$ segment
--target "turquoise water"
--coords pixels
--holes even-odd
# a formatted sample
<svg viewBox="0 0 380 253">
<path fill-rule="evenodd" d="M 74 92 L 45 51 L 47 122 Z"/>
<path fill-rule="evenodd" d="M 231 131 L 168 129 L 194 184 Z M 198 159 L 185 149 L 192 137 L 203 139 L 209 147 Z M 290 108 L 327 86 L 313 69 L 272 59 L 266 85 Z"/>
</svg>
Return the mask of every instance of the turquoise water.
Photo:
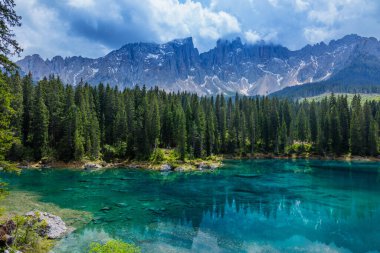
<svg viewBox="0 0 380 253">
<path fill-rule="evenodd" d="M 137 244 L 145 252 L 357 252 L 380 252 L 380 163 L 358 163 L 316 161 L 260 160 L 251 161 L 226 161 L 223 169 L 210 173 L 165 173 L 127 169 L 116 169 L 93 172 L 80 172 L 72 170 L 49 169 L 41 171 L 25 170 L 20 176 L 1 174 L 2 178 L 8 182 L 11 191 L 23 190 L 38 194 L 42 201 L 56 204 L 61 207 L 92 212 L 94 220 L 59 242 L 52 252 L 86 252 L 89 241 L 104 241 L 110 238 L 117 238 Z"/>
</svg>

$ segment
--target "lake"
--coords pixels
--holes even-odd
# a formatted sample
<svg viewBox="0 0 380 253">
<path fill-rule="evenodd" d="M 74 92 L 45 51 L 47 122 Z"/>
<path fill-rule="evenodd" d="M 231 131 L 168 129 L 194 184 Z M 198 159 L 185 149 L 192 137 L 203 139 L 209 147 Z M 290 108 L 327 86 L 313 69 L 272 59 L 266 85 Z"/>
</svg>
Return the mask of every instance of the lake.
<svg viewBox="0 0 380 253">
<path fill-rule="evenodd" d="M 226 161 L 221 169 L 213 172 L 167 173 L 129 169 L 113 169 L 89 172 L 64 169 L 25 170 L 19 176 L 11 174 L 0 174 L 3 180 L 9 183 L 9 191 L 26 191 L 38 195 L 40 201 L 54 204 L 60 207 L 90 212 L 94 219 L 57 243 L 52 252 L 86 252 L 90 241 L 104 241 L 110 238 L 116 238 L 137 244 L 145 252 L 325 252 L 380 252 L 380 163 L 370 162 L 358 162 L 290 160 L 247 160 L 245 161 Z"/>
</svg>

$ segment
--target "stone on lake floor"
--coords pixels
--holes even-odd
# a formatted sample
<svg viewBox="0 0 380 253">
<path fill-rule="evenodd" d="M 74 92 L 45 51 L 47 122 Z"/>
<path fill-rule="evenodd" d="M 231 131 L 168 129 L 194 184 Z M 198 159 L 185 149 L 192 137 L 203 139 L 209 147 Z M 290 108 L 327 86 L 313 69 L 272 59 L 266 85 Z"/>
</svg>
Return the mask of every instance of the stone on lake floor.
<svg viewBox="0 0 380 253">
<path fill-rule="evenodd" d="M 200 163 L 198 166 L 198 169 L 201 170 L 206 170 L 210 169 L 210 166 L 204 163 Z"/>
<path fill-rule="evenodd" d="M 115 203 L 115 206 L 120 207 L 126 207 L 129 205 L 125 203 Z"/>
<path fill-rule="evenodd" d="M 172 167 L 171 166 L 167 164 L 163 164 L 160 169 L 160 171 L 165 172 L 173 170 L 172 169 Z"/>
<path fill-rule="evenodd" d="M 45 212 L 31 211 L 26 214 L 26 216 L 38 218 L 36 219 L 40 222 L 42 221 L 46 222 L 46 226 L 43 230 L 38 231 L 40 236 L 47 236 L 47 238 L 52 239 L 56 239 L 60 238 L 68 232 L 68 229 L 64 221 L 58 216 Z"/>
<path fill-rule="evenodd" d="M 179 172 L 183 172 L 186 170 L 182 167 L 178 167 L 174 169 L 176 170 L 174 171 Z"/>
<path fill-rule="evenodd" d="M 87 163 L 83 166 L 85 170 L 89 170 L 98 169 L 102 168 L 102 165 L 94 163 Z"/>
<path fill-rule="evenodd" d="M 260 177 L 260 175 L 258 174 L 238 174 L 234 175 L 235 177 L 246 178 L 253 178 Z"/>
<path fill-rule="evenodd" d="M 21 251 L 15 250 L 17 251 L 11 250 L 6 249 L 4 252 L 5 253 L 23 253 Z"/>
<path fill-rule="evenodd" d="M 122 177 L 124 178 L 120 178 L 120 180 L 124 181 L 135 180 L 134 178 Z"/>
</svg>

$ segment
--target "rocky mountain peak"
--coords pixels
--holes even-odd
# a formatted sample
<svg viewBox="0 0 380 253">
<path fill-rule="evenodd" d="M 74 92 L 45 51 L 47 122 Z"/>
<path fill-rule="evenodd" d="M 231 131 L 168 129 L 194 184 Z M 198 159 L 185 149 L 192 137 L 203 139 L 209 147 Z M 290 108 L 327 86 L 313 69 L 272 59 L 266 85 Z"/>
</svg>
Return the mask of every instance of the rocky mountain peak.
<svg viewBox="0 0 380 253">
<path fill-rule="evenodd" d="M 280 90 L 286 87 L 329 79 L 341 70 L 351 64 L 356 54 L 370 55 L 380 60 L 380 42 L 374 38 L 367 38 L 352 34 L 337 40 L 332 41 L 327 44 L 323 42 L 313 45 L 308 45 L 299 50 L 292 51 L 280 45 L 269 44 L 262 41 L 254 44 L 246 44 L 238 37 L 232 40 L 219 39 L 216 43 L 215 48 L 200 54 L 194 46 L 192 37 L 173 40 L 163 44 L 151 43 L 129 43 L 103 57 L 95 59 L 76 57 L 63 58 L 59 56 L 44 61 L 39 55 L 28 56 L 17 62 L 24 73 L 31 71 L 37 81 L 50 74 L 58 75 L 66 83 L 76 85 L 81 80 L 93 84 L 101 82 L 120 87 L 131 87 L 137 84 L 144 84 L 148 87 L 158 86 L 169 91 L 185 90 L 205 95 L 209 95 L 217 93 L 234 94 L 236 92 L 246 95 L 267 94 Z"/>
</svg>

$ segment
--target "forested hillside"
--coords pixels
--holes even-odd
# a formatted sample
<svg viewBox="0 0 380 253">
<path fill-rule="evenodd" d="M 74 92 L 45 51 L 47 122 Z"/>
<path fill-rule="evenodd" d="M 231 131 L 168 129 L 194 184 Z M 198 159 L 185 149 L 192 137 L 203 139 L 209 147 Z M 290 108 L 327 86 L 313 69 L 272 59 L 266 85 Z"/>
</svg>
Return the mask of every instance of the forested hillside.
<svg viewBox="0 0 380 253">
<path fill-rule="evenodd" d="M 250 97 L 238 96 L 225 98 L 221 94 L 214 97 L 200 97 L 194 94 L 184 93 L 167 93 L 156 88 L 148 90 L 144 87 L 122 90 L 101 84 L 95 87 L 82 83 L 76 86 L 65 85 L 57 78 L 52 77 L 33 84 L 31 74 L 22 78 L 16 74 L 9 77 L 3 75 L 4 82 L 11 97 L 9 101 L 10 109 L 9 125 L 3 125 L 13 133 L 12 143 L 2 150 L 7 159 L 13 161 L 50 159 L 68 161 L 87 159 L 133 159 L 148 160 L 155 148 L 171 148 L 176 150 L 180 159 L 205 157 L 214 154 L 227 154 L 240 155 L 258 153 L 284 154 L 306 152 L 340 155 L 350 153 L 354 155 L 377 155 L 380 118 L 380 102 L 360 102 L 360 96 L 354 96 L 351 106 L 345 96 L 331 96 L 319 102 L 298 101 L 265 97 Z M 2 137 L 1 142 L 8 141 Z"/>
<path fill-rule="evenodd" d="M 285 98 L 303 98 L 317 96 L 326 93 L 349 93 L 353 94 L 357 93 L 376 94 L 380 94 L 380 60 L 373 56 L 359 54 L 351 59 L 351 63 L 346 67 L 338 72 L 329 79 L 324 81 L 287 87 L 270 95 L 273 96 Z"/>
</svg>

